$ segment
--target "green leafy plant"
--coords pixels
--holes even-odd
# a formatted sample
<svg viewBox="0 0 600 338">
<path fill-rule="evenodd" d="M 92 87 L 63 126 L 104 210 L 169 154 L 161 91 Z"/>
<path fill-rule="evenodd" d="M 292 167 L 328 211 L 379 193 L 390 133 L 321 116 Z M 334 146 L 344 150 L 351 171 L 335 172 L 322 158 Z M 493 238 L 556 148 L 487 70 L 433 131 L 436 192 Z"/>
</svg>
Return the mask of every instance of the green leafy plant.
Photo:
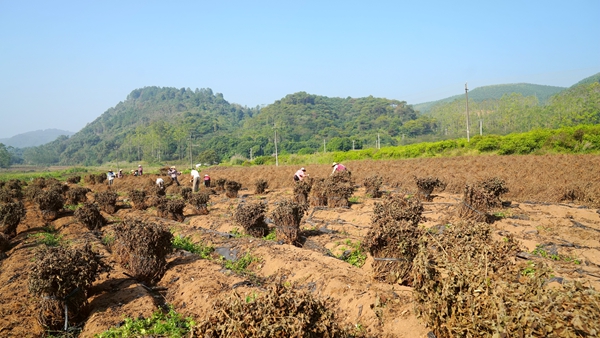
<svg viewBox="0 0 600 338">
<path fill-rule="evenodd" d="M 356 204 L 360 203 L 359 200 L 360 200 L 358 196 L 352 196 L 347 200 L 352 204 Z"/>
<path fill-rule="evenodd" d="M 214 247 L 209 245 L 205 245 L 202 241 L 198 243 L 193 243 L 190 237 L 174 236 L 172 242 L 173 247 L 177 249 L 185 250 L 198 255 L 204 259 L 210 259 L 210 254 L 214 251 Z"/>
<path fill-rule="evenodd" d="M 80 204 L 70 204 L 64 205 L 64 209 L 72 211 L 74 211 L 76 210 L 84 204 L 78 203 Z"/>
<path fill-rule="evenodd" d="M 66 243 L 66 241 L 64 240 L 62 235 L 57 235 L 56 233 L 52 232 L 41 232 L 43 233 L 30 234 L 28 237 L 34 238 L 37 244 L 44 244 L 47 246 L 53 247 L 60 246 Z"/>
<path fill-rule="evenodd" d="M 160 310 L 154 312 L 150 318 L 140 318 L 136 319 L 126 318 L 125 323 L 118 327 L 112 328 L 100 334 L 95 335 L 95 338 L 117 338 L 149 336 L 171 337 L 175 338 L 184 337 L 196 324 L 191 317 L 184 318 L 170 306 L 167 313 Z"/>
<path fill-rule="evenodd" d="M 367 257 L 366 253 L 362 249 L 360 241 L 354 243 L 349 239 L 345 241 L 345 245 L 349 246 L 351 248 L 351 252 L 348 254 L 343 254 L 337 257 L 344 261 L 359 268 L 363 266 L 365 262 Z"/>
<path fill-rule="evenodd" d="M 108 234 L 104 235 L 101 241 L 104 245 L 109 246 L 111 246 L 113 242 L 114 244 L 115 238 L 113 234 Z"/>
<path fill-rule="evenodd" d="M 527 267 L 521 271 L 521 275 L 525 276 L 532 277 L 534 276 L 536 271 L 535 264 L 534 262 L 530 261 L 527 262 Z"/>
<path fill-rule="evenodd" d="M 264 240 L 275 241 L 276 241 L 276 229 L 274 228 L 264 237 L 263 238 Z"/>
<path fill-rule="evenodd" d="M 253 274 L 247 270 L 248 267 L 251 263 L 260 261 L 261 260 L 257 257 L 252 256 L 248 251 L 247 253 L 237 259 L 238 260 L 232 261 L 223 259 L 223 264 L 225 268 L 233 271 L 237 273 L 242 275 L 249 274 Z"/>
</svg>

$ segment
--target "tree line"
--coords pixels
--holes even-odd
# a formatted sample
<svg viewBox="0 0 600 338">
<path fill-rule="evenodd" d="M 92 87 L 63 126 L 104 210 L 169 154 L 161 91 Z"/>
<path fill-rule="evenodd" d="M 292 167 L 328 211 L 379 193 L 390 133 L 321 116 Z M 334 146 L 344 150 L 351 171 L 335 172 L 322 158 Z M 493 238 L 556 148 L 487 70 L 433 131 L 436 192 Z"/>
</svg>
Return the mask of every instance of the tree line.
<svg viewBox="0 0 600 338">
<path fill-rule="evenodd" d="M 422 114 L 404 101 L 373 97 L 355 98 L 333 98 L 300 92 L 291 94 L 264 107 L 247 107 L 228 103 L 221 94 L 208 89 L 145 87 L 131 92 L 125 101 L 118 103 L 70 138 L 65 136 L 45 145 L 11 152 L 13 163 L 20 161 L 31 164 L 97 165 L 110 161 L 141 161 L 152 163 L 189 160 L 191 155 L 193 162 L 215 163 L 237 159 L 268 157 L 275 153 L 275 143 L 280 154 L 312 154 L 320 152 L 344 151 L 400 145 L 465 137 L 466 123 L 465 115 L 466 103 L 464 98 L 434 106 L 428 114 Z M 501 98 L 479 101 L 469 100 L 470 126 L 472 136 L 479 134 L 481 122 L 483 134 L 503 135 L 540 128 L 550 129 L 600 122 L 600 83 L 593 81 L 572 87 L 550 97 L 544 105 L 533 95 L 527 96 L 517 93 L 505 94 Z"/>
</svg>

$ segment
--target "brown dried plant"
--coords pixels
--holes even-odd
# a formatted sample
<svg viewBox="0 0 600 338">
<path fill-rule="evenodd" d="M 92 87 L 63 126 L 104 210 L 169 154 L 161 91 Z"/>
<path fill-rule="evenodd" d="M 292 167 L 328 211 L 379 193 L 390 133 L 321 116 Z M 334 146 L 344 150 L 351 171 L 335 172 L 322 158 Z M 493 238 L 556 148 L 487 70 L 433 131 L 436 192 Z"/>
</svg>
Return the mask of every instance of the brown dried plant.
<svg viewBox="0 0 600 338">
<path fill-rule="evenodd" d="M 267 205 L 260 202 L 251 202 L 249 203 L 243 203 L 238 205 L 234 215 L 234 222 L 244 228 L 247 235 L 260 238 L 266 236 L 269 231 L 267 224 L 265 222 L 265 216 Z"/>
<path fill-rule="evenodd" d="M 116 225 L 114 229 L 115 239 L 112 245 L 112 249 L 114 257 L 119 264 L 128 271 L 135 278 L 140 281 L 150 284 L 157 282 L 163 275 L 167 267 L 166 256 L 173 251 L 171 244 L 173 236 L 167 229 L 157 223 L 147 222 L 137 219 L 129 218 Z"/>
</svg>

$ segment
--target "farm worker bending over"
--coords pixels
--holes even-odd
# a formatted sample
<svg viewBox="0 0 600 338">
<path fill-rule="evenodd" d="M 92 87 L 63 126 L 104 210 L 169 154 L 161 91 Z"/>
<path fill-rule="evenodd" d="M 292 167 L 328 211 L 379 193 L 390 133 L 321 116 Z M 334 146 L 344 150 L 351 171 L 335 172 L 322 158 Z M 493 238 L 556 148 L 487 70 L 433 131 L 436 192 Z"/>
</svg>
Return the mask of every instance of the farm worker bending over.
<svg viewBox="0 0 600 338">
<path fill-rule="evenodd" d="M 343 171 L 347 170 L 345 166 L 336 162 L 333 162 L 332 166 L 333 168 L 333 170 L 331 174 L 332 175 L 337 171 Z"/>
<path fill-rule="evenodd" d="M 177 176 L 178 176 L 182 173 L 177 171 L 175 166 L 171 166 L 167 173 L 171 178 L 172 180 L 172 182 L 175 182 L 179 187 L 180 185 Z"/>
<path fill-rule="evenodd" d="M 117 178 L 123 178 L 123 174 L 122 169 L 119 169 L 117 176 Z"/>
<path fill-rule="evenodd" d="M 141 165 L 138 165 L 138 174 L 140 177 L 143 173 L 143 169 Z"/>
<path fill-rule="evenodd" d="M 164 187 L 164 181 L 161 177 L 157 178 L 156 183 L 157 187 L 159 187 L 161 189 L 165 188 Z"/>
<path fill-rule="evenodd" d="M 294 181 L 298 182 L 303 180 L 305 176 L 308 176 L 308 174 L 306 174 L 306 169 L 304 168 L 300 168 L 294 175 Z"/>
<path fill-rule="evenodd" d="M 210 179 L 209 175 L 205 174 L 204 177 L 204 186 L 207 188 L 211 187 L 210 186 Z"/>
<path fill-rule="evenodd" d="M 199 187 L 200 181 L 200 175 L 198 171 L 194 169 L 192 170 L 191 171 L 192 182 L 193 188 L 193 192 L 197 192 Z"/>
<path fill-rule="evenodd" d="M 109 170 L 107 174 L 108 182 L 108 184 L 110 187 L 113 183 L 113 179 L 114 181 L 115 176 L 114 172 L 111 170 Z"/>
</svg>

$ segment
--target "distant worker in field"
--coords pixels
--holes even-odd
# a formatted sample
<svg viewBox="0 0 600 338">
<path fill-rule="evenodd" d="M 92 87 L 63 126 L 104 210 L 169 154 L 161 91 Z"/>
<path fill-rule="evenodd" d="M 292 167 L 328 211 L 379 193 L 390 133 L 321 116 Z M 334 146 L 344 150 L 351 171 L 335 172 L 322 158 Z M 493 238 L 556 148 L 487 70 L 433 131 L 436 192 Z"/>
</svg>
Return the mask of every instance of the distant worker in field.
<svg viewBox="0 0 600 338">
<path fill-rule="evenodd" d="M 138 165 L 138 169 L 137 171 L 139 176 L 141 176 L 143 173 L 143 169 L 141 165 Z"/>
<path fill-rule="evenodd" d="M 123 178 L 123 174 L 122 169 L 119 169 L 117 176 L 117 178 Z"/>
<path fill-rule="evenodd" d="M 333 170 L 331 174 L 332 175 L 337 171 L 346 171 L 347 169 L 343 164 L 335 162 L 334 161 L 332 165 L 333 169 Z"/>
<path fill-rule="evenodd" d="M 293 178 L 295 182 L 298 182 L 303 180 L 309 174 L 306 174 L 306 170 L 305 168 L 301 168 L 295 173 Z"/>
<path fill-rule="evenodd" d="M 177 171 L 175 166 L 171 166 L 167 173 L 171 178 L 172 182 L 174 182 L 179 186 L 180 186 L 180 182 L 178 180 L 178 176 L 182 173 Z"/>
<path fill-rule="evenodd" d="M 199 188 L 200 182 L 200 176 L 199 172 L 195 169 L 192 169 L 191 172 L 193 191 L 193 192 L 197 192 Z"/>
<path fill-rule="evenodd" d="M 204 177 L 204 186 L 207 188 L 211 187 L 210 186 L 210 176 L 207 174 L 205 174 Z"/>
<path fill-rule="evenodd" d="M 107 174 L 108 184 L 110 186 L 112 186 L 114 178 L 115 178 L 115 175 L 113 171 L 111 170 L 109 170 Z"/>
<path fill-rule="evenodd" d="M 161 189 L 165 188 L 164 187 L 164 180 L 160 177 L 156 179 L 156 186 Z"/>
</svg>

